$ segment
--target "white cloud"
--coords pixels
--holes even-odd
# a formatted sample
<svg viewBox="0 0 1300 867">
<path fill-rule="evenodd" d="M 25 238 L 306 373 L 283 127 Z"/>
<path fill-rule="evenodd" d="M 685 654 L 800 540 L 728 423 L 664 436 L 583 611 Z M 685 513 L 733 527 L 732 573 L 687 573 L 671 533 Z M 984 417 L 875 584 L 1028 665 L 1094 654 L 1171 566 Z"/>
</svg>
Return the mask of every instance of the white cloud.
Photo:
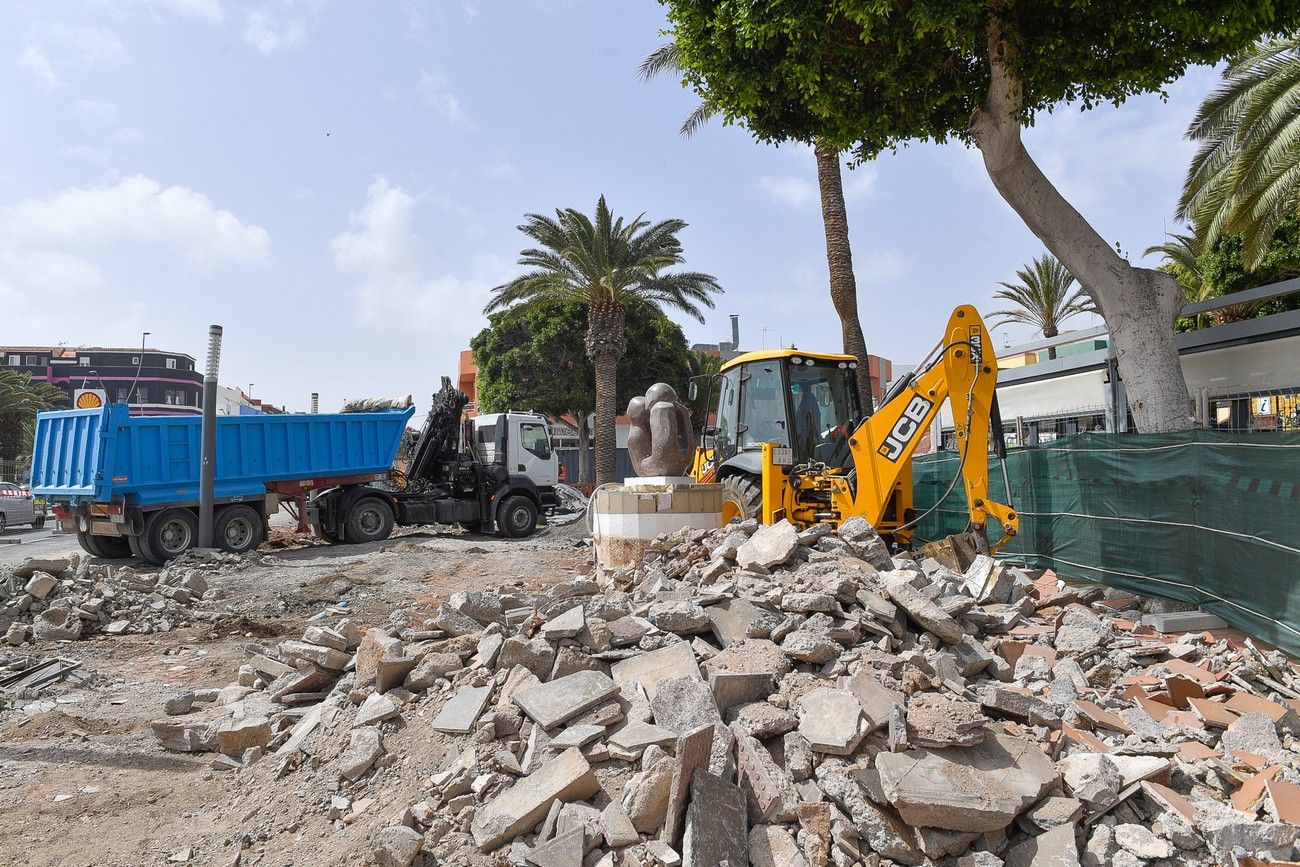
<svg viewBox="0 0 1300 867">
<path fill-rule="evenodd" d="M 223 20 L 223 10 L 221 0 L 136 0 L 146 4 L 159 7 L 180 15 L 215 23 Z"/>
<path fill-rule="evenodd" d="M 758 179 L 757 186 L 769 199 L 775 202 L 799 209 L 805 208 L 819 201 L 820 195 L 816 183 L 806 177 L 792 176 L 763 176 Z"/>
<path fill-rule="evenodd" d="M 859 285 L 877 285 L 898 280 L 906 271 L 905 261 L 899 252 L 892 250 L 873 250 L 862 254 L 854 253 L 855 266 L 854 270 Z"/>
<path fill-rule="evenodd" d="M 205 267 L 219 261 L 252 262 L 265 261 L 269 235 L 263 227 L 243 223 L 230 211 L 218 209 L 205 195 L 181 186 L 163 187 L 158 181 L 138 174 L 105 186 L 65 189 L 44 198 L 25 200 L 0 209 L 0 233 L 22 248 L 43 249 L 58 246 L 107 246 L 129 241 L 170 246 L 192 264 Z"/>
<path fill-rule="evenodd" d="M 449 81 L 444 75 L 424 71 L 417 87 L 417 91 L 423 100 L 451 125 L 468 125 L 468 119 L 461 107 L 458 98 L 448 89 Z"/>
<path fill-rule="evenodd" d="M 41 89 L 53 90 L 61 86 L 62 81 L 56 69 L 56 63 L 84 66 L 117 62 L 125 59 L 128 51 L 112 30 L 90 27 L 74 27 L 62 24 L 44 24 L 33 26 L 28 32 L 24 47 L 16 61 Z"/>
<path fill-rule="evenodd" d="M 54 90 L 60 86 L 61 82 L 44 50 L 38 45 L 29 44 L 23 50 L 16 61 L 20 68 L 26 71 L 36 84 L 44 90 Z"/>
<path fill-rule="evenodd" d="M 477 257 L 472 278 L 433 272 L 433 246 L 413 228 L 419 202 L 415 196 L 381 177 L 371 184 L 362 207 L 348 216 L 348 229 L 332 239 L 332 252 L 336 268 L 357 278 L 356 294 L 361 322 L 374 326 L 395 327 L 464 345 L 483 322 L 482 307 L 487 303 L 491 286 L 500 281 L 505 269 L 494 257 Z"/>
<path fill-rule="evenodd" d="M 494 179 L 510 179 L 518 176 L 518 171 L 515 165 L 505 158 L 500 158 L 489 163 L 485 164 L 481 167 L 481 173 L 486 177 Z"/>
<path fill-rule="evenodd" d="M 120 128 L 113 132 L 111 136 L 114 142 L 123 143 L 135 143 L 144 141 L 146 136 L 140 131 L 133 128 Z"/>
</svg>

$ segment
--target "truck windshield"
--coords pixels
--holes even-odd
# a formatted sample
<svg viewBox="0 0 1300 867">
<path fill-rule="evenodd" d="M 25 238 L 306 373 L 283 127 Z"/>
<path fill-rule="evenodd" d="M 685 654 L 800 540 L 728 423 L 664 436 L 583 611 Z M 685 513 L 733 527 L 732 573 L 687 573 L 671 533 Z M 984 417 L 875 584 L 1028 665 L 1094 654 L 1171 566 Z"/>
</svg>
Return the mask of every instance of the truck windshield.
<svg viewBox="0 0 1300 867">
<path fill-rule="evenodd" d="M 797 457 L 801 460 L 811 460 L 847 470 L 851 464 L 847 438 L 859 419 L 852 370 L 832 362 L 816 362 L 809 364 L 806 358 L 795 364 L 792 358 L 788 368 L 788 375 L 794 446 Z"/>
</svg>

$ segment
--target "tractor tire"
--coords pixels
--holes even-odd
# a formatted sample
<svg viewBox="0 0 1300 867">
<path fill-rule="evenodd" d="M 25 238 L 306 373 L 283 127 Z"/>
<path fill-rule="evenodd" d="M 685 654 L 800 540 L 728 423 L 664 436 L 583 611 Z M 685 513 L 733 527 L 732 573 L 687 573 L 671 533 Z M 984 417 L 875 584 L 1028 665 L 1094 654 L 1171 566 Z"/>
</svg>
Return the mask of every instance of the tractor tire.
<svg viewBox="0 0 1300 867">
<path fill-rule="evenodd" d="M 759 517 L 761 502 L 761 483 L 758 478 L 748 474 L 733 474 L 725 477 L 722 481 L 723 492 L 722 521 L 724 526 L 734 520 L 746 520 Z"/>
<path fill-rule="evenodd" d="M 250 506 L 237 504 L 222 507 L 217 511 L 214 523 L 213 541 L 215 546 L 223 551 L 236 554 L 243 554 L 258 548 L 265 538 L 265 523 L 261 515 Z"/>
<path fill-rule="evenodd" d="M 198 531 L 198 518 L 192 510 L 184 508 L 168 508 L 155 513 L 148 519 L 145 529 L 144 541 L 140 547 L 148 560 L 156 565 L 161 565 L 180 556 L 197 545 Z"/>
<path fill-rule="evenodd" d="M 498 531 L 507 538 L 525 538 L 535 531 L 538 521 L 538 510 L 532 500 L 522 495 L 514 495 L 506 498 L 499 506 L 497 520 Z"/>
<path fill-rule="evenodd" d="M 395 522 L 393 511 L 387 502 L 377 496 L 365 496 L 355 501 L 350 508 L 345 523 L 344 531 L 347 541 L 354 543 L 363 543 L 384 540 L 390 536 Z"/>
</svg>

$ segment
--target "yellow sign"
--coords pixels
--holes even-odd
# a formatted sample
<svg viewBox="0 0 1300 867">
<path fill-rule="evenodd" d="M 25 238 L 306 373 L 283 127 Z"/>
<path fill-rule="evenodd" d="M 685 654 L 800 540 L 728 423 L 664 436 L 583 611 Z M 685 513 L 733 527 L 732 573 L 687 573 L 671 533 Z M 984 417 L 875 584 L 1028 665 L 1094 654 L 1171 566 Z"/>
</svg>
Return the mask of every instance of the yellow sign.
<svg viewBox="0 0 1300 867">
<path fill-rule="evenodd" d="M 95 409 L 102 408 L 105 404 L 108 396 L 104 390 L 96 389 L 78 389 L 74 392 L 73 401 L 73 406 L 77 409 Z"/>
</svg>

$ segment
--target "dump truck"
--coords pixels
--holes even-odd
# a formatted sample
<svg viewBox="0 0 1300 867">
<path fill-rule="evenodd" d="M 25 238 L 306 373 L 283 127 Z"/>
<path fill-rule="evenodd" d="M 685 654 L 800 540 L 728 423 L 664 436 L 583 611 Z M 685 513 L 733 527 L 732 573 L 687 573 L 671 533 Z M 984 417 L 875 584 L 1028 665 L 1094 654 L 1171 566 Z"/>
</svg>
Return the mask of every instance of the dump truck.
<svg viewBox="0 0 1300 867">
<path fill-rule="evenodd" d="M 468 398 L 444 377 L 404 473 L 393 470 L 393 462 L 414 409 L 410 406 L 363 412 L 224 416 L 217 419 L 213 545 L 222 550 L 240 554 L 257 548 L 266 538 L 269 517 L 283 508 L 321 537 L 335 543 L 360 543 L 387 539 L 395 525 L 458 524 L 469 530 L 522 538 L 534 532 L 541 515 L 564 509 L 556 489 L 559 471 L 546 418 L 533 412 L 512 412 L 462 419 Z M 100 409 L 47 411 L 38 415 L 33 455 L 32 492 L 50 502 L 53 515 L 90 555 L 106 557 L 135 557 L 160 565 L 197 545 L 201 418 L 131 415 L 127 404 L 108 404 Z"/>
</svg>

